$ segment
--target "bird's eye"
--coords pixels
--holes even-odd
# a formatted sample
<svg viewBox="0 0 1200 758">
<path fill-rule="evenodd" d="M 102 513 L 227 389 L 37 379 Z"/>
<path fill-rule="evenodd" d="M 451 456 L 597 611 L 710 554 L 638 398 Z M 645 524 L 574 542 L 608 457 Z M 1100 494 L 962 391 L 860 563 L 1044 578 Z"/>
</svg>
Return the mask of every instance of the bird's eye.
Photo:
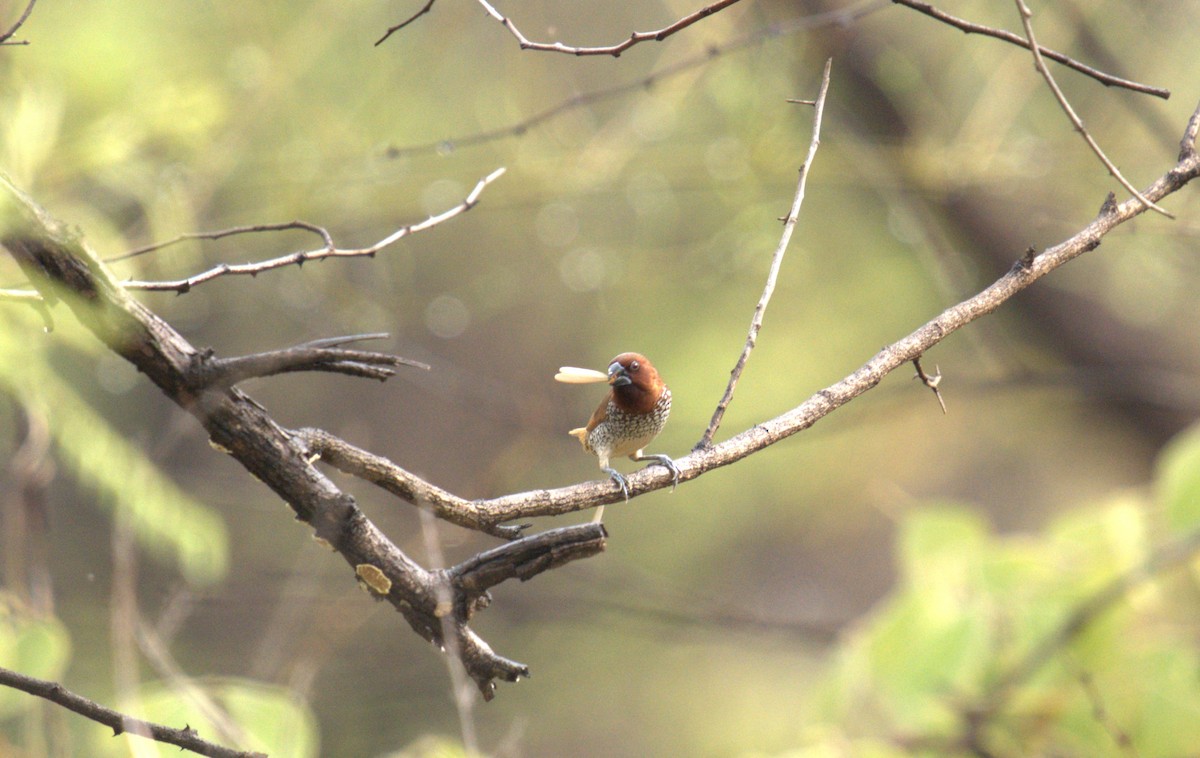
<svg viewBox="0 0 1200 758">
<path fill-rule="evenodd" d="M 640 365 L 638 361 L 634 360 L 635 361 L 631 361 L 627 369 L 632 372 L 636 372 L 640 369 Z"/>
</svg>

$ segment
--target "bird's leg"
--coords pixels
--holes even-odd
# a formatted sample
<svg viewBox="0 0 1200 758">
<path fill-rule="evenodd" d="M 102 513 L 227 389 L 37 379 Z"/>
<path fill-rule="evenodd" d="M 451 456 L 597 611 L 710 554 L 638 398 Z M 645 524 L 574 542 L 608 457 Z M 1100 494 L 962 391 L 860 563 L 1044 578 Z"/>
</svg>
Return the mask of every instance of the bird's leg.
<svg viewBox="0 0 1200 758">
<path fill-rule="evenodd" d="M 630 456 L 630 459 L 636 462 L 647 461 L 652 461 L 669 469 L 672 475 L 672 492 L 674 492 L 678 485 L 681 473 L 678 467 L 670 457 L 664 454 L 645 454 L 639 449 L 635 454 Z"/>
<path fill-rule="evenodd" d="M 627 503 L 629 499 L 629 493 L 627 480 L 621 473 L 609 466 L 608 450 L 597 451 L 600 467 L 610 478 L 620 489 Z M 600 505 L 596 509 L 593 519 L 593 523 L 599 523 L 602 519 L 604 511 L 604 506 Z"/>
<path fill-rule="evenodd" d="M 608 474 L 610 478 L 620 489 L 627 503 L 629 499 L 629 492 L 627 479 L 619 472 L 612 468 L 604 465 L 602 469 Z"/>
</svg>

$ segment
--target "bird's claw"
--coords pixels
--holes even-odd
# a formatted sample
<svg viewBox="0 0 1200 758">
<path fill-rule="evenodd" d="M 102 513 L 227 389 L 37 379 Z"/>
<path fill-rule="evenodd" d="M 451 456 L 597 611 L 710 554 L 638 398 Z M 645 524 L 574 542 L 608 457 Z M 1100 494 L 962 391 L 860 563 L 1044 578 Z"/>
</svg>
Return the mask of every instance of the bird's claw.
<svg viewBox="0 0 1200 758">
<path fill-rule="evenodd" d="M 603 470 L 608 474 L 610 478 L 620 489 L 627 503 L 629 500 L 629 491 L 627 479 L 618 471 L 610 467 L 605 467 Z"/>
<path fill-rule="evenodd" d="M 651 454 L 649 455 L 641 455 L 636 459 L 640 461 L 648 460 L 658 464 L 667 468 L 672 473 L 672 493 L 676 490 L 680 479 L 681 473 L 678 467 L 670 457 L 664 454 Z"/>
</svg>

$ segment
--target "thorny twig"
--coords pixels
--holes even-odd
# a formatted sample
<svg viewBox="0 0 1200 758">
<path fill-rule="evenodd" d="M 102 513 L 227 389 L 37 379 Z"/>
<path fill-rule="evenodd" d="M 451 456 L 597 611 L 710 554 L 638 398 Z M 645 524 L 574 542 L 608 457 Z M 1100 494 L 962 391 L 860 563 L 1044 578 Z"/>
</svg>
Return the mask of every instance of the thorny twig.
<svg viewBox="0 0 1200 758">
<path fill-rule="evenodd" d="M 326 244 L 321 248 L 293 253 L 254 263 L 236 264 L 221 264 L 201 273 L 182 279 L 167 281 L 151 281 L 129 280 L 121 282 L 125 288 L 134 290 L 187 292 L 193 287 L 223 276 L 249 275 L 254 276 L 266 271 L 291 265 L 302 265 L 307 262 L 329 258 L 339 258 L 372 256 L 411 234 L 427 230 L 475 207 L 483 190 L 506 171 L 500 168 L 480 180 L 461 203 L 423 221 L 402 227 L 372 245 L 361 248 L 337 248 L 326 230 L 304 222 L 236 228 L 207 234 L 209 238 L 245 233 L 293 228 L 307 229 L 320 235 Z M 203 234 L 186 235 L 164 244 L 171 244 L 182 239 L 207 236 Z"/>
<path fill-rule="evenodd" d="M 926 373 L 920 363 L 922 357 L 918 356 L 913 359 L 913 362 L 916 372 L 913 378 L 920 379 L 924 385 L 930 389 L 935 395 L 945 416 L 946 413 L 946 406 L 939 387 L 942 376 L 940 368 L 935 366 L 935 372 L 931 375 Z"/>
<path fill-rule="evenodd" d="M 756 344 L 758 333 L 762 325 L 765 312 L 774 290 L 779 271 L 797 221 L 799 212 L 804 199 L 808 174 L 820 143 L 820 132 L 826 97 L 830 81 L 832 59 L 828 59 L 825 65 L 818 95 L 813 103 L 814 109 L 812 136 L 806 157 L 800 168 L 797 188 L 788 214 L 783 220 L 783 232 L 772 258 L 763 292 L 755 309 L 744 346 L 733 369 L 725 391 L 716 408 L 708 426 L 693 450 L 699 450 L 709 447 L 729 405 L 750 355 Z"/>
<path fill-rule="evenodd" d="M 1169 218 L 1174 219 L 1173 215 L 1147 199 L 1126 179 L 1106 155 L 1084 126 L 1082 122 L 1064 95 L 1044 62 L 1040 47 L 1036 41 L 1032 25 L 1032 14 L 1024 0 L 1015 0 L 1028 40 L 1028 48 L 1032 52 L 1035 67 L 1045 80 L 1055 98 L 1067 115 L 1072 124 L 1112 176 L 1131 194 L 1147 207 Z"/>
<path fill-rule="evenodd" d="M 578 56 L 589 56 L 604 55 L 619 57 L 621 53 L 639 43 L 649 41 L 661 41 L 681 30 L 722 10 L 740 0 L 719 0 L 661 29 L 650 32 L 634 32 L 623 42 L 608 46 L 592 47 L 583 47 L 567 45 L 560 42 L 548 43 L 531 41 L 520 31 L 512 20 L 498 11 L 486 0 L 478 0 L 488 14 L 503 25 L 518 41 L 521 49 L 563 53 Z"/>
</svg>

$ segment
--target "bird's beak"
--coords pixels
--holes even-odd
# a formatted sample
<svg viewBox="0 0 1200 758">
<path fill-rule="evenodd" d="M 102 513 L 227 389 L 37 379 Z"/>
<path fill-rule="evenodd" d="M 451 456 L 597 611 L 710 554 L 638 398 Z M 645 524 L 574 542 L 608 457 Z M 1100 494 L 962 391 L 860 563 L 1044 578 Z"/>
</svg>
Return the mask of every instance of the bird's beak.
<svg viewBox="0 0 1200 758">
<path fill-rule="evenodd" d="M 632 380 L 629 376 L 625 368 L 618 362 L 613 362 L 608 368 L 608 383 L 615 387 L 628 385 L 632 384 Z"/>
</svg>

